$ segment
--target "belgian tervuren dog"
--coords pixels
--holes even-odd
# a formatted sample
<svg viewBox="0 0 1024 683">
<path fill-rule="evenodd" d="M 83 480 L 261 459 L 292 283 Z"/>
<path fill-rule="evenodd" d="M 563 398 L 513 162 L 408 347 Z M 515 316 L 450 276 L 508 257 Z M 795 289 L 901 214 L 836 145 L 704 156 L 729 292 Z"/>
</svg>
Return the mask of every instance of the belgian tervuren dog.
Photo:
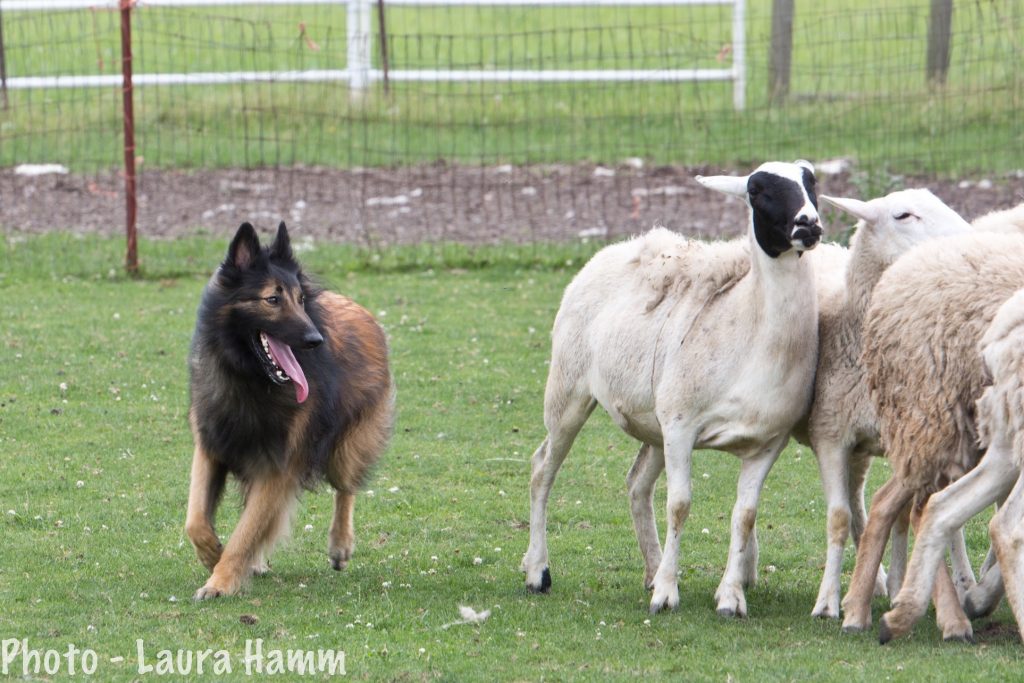
<svg viewBox="0 0 1024 683">
<path fill-rule="evenodd" d="M 213 573 L 193 597 L 198 600 L 234 594 L 251 573 L 263 573 L 275 543 L 287 529 L 300 491 L 326 479 L 336 491 L 333 521 L 329 533 L 329 558 L 334 569 L 344 569 L 354 549 L 353 497 L 388 443 L 393 423 L 394 397 L 385 334 L 369 312 L 346 297 L 318 288 L 302 271 L 294 257 L 284 222 L 270 247 L 262 247 L 252 226 L 246 222 L 237 230 L 225 258 L 203 291 L 189 357 L 191 402 L 189 416 L 195 444 L 185 528 L 200 560 Z M 230 473 L 240 481 L 244 506 L 236 528 L 223 548 L 214 529 L 214 514 Z"/>
</svg>

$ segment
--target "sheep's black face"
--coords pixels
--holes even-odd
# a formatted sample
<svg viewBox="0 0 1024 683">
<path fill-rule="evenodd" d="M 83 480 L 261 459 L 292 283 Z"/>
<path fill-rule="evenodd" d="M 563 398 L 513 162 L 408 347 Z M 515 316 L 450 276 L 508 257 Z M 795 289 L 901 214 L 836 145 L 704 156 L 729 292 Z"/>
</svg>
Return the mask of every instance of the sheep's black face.
<svg viewBox="0 0 1024 683">
<path fill-rule="evenodd" d="M 774 258 L 792 248 L 802 251 L 814 248 L 823 234 L 818 215 L 814 173 L 807 167 L 791 164 L 766 164 L 748 177 L 747 192 L 752 211 L 755 236 L 760 247 L 765 253 Z"/>
</svg>

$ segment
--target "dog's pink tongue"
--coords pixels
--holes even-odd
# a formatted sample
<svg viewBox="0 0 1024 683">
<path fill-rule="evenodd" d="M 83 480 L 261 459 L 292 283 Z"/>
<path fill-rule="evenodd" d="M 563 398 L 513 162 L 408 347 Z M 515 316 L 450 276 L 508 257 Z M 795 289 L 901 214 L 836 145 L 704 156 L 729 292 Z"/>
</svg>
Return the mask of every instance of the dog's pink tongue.
<svg viewBox="0 0 1024 683">
<path fill-rule="evenodd" d="M 269 348 L 274 359 L 295 384 L 297 402 L 301 403 L 305 401 L 309 393 L 307 380 L 290 347 L 280 342 L 269 335 L 266 335 Z"/>
</svg>

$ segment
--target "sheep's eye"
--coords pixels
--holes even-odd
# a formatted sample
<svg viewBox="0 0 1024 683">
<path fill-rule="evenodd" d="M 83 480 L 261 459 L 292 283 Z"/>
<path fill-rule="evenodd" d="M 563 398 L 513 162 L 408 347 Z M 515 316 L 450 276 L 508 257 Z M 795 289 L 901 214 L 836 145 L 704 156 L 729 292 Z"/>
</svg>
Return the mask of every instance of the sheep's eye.
<svg viewBox="0 0 1024 683">
<path fill-rule="evenodd" d="M 268 304 L 277 306 L 280 302 L 280 297 L 276 296 L 275 294 L 264 299 Z"/>
<path fill-rule="evenodd" d="M 908 212 L 904 212 L 894 216 L 895 219 L 900 221 L 905 220 L 911 217 L 914 214 L 912 214 Z"/>
</svg>

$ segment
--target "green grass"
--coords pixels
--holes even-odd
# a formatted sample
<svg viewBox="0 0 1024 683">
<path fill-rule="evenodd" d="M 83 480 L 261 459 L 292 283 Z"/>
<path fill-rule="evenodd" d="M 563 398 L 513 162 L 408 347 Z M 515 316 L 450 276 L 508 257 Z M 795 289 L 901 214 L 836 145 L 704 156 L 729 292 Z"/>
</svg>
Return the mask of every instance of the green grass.
<svg viewBox="0 0 1024 683">
<path fill-rule="evenodd" d="M 767 83 L 771 8 L 767 0 L 754 0 L 748 9 L 748 110 L 733 112 L 730 83 L 674 84 L 394 83 L 388 96 L 377 83 L 363 99 L 351 100 L 345 83 L 139 88 L 136 94 L 138 150 L 149 166 L 184 167 L 314 164 L 334 166 L 401 165 L 446 160 L 473 163 L 617 162 L 637 155 L 653 163 L 746 164 L 768 158 L 852 156 L 864 167 L 952 175 L 981 171 L 992 174 L 1018 169 L 1024 144 L 1020 115 L 1024 96 L 1019 70 L 1021 10 L 1016 0 L 958 5 L 954 15 L 952 64 L 945 87 L 932 87 L 924 79 L 928 3 L 918 0 L 880 5 L 879 0 L 827 1 L 796 9 L 791 96 L 786 106 L 770 106 Z M 387 11 L 392 68 L 542 69 L 723 67 L 731 62 L 717 57 L 730 42 L 728 12 L 721 8 L 396 8 Z M 193 10 L 146 8 L 136 13 L 134 66 L 137 73 L 228 70 L 337 69 L 345 67 L 345 7 L 306 6 Z M 121 160 L 119 91 L 12 91 L 10 111 L 0 114 L 0 167 L 27 161 L 61 161 L 83 170 L 116 166 Z M 119 73 L 118 30 L 115 13 L 60 12 L 5 15 L 9 75 Z"/>
<path fill-rule="evenodd" d="M 349 677 L 359 680 L 590 680 L 605 679 L 913 681 L 1006 680 L 1018 677 L 1023 658 L 1011 615 L 1004 604 L 991 620 L 978 621 L 979 645 L 942 644 L 930 612 L 909 639 L 879 648 L 873 635 L 843 636 L 838 623 L 810 618 L 824 559 L 824 506 L 814 458 L 805 448 L 788 448 L 767 482 L 759 522 L 762 572 L 748 595 L 750 618 L 736 621 L 716 617 L 712 597 L 723 568 L 738 466 L 733 457 L 707 451 L 695 455 L 694 508 L 682 544 L 681 606 L 676 612 L 650 617 L 623 482 L 636 446 L 598 413 L 588 423 L 560 474 L 550 505 L 550 545 L 554 586 L 550 596 L 527 595 L 518 566 L 526 545 L 528 458 L 542 438 L 541 411 L 550 326 L 562 289 L 595 245 L 519 251 L 391 252 L 378 259 L 332 245 L 302 255 L 309 270 L 378 313 L 390 336 L 400 415 L 393 443 L 357 506 L 357 554 L 341 574 L 329 570 L 325 549 L 332 502 L 326 489 L 303 497 L 292 540 L 274 555 L 272 574 L 253 580 L 241 596 L 196 605 L 188 598 L 207 578 L 182 531 L 192 446 L 187 427 L 186 355 L 200 289 L 226 246 L 220 241 L 142 242 L 144 278 L 129 281 L 119 275 L 120 241 L 49 236 L 0 245 L 0 483 L 0 639 L 27 638 L 34 649 L 92 648 L 99 655 L 99 680 L 136 680 L 135 639 L 144 639 L 149 664 L 161 649 L 225 649 L 234 657 L 232 680 L 246 680 L 241 659 L 247 639 L 263 638 L 265 649 L 343 649 Z M 443 627 L 457 619 L 459 604 L 493 611 L 482 625 Z M 969 527 L 968 543 L 977 562 L 987 546 L 983 520 Z M 218 526 L 227 535 L 237 517 L 237 497 L 229 493 Z M 872 473 L 872 486 L 886 476 L 881 463 Z M 852 569 L 852 551 L 847 552 L 844 579 Z"/>
</svg>

